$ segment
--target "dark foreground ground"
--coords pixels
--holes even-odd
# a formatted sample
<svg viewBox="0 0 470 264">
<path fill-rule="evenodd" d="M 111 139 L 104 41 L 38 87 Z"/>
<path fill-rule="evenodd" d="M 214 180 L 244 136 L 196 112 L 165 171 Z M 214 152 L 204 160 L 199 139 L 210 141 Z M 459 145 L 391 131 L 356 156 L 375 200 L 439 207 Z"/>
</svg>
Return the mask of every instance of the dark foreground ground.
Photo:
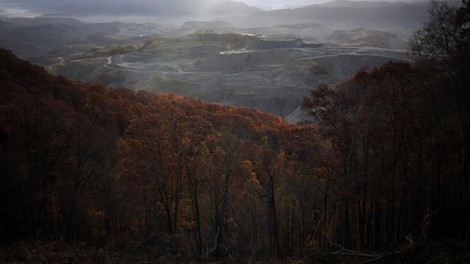
<svg viewBox="0 0 470 264">
<path fill-rule="evenodd" d="M 150 249 L 141 248 L 134 245 L 128 245 L 121 248 L 99 248 L 80 243 L 69 245 L 61 241 L 43 243 L 39 242 L 29 243 L 19 243 L 12 245 L 4 245 L 0 247 L 0 263 L 76 263 L 82 264 L 95 263 L 197 263 L 287 263 L 295 264 L 310 263 L 331 263 L 335 264 L 358 263 L 399 264 L 417 263 L 430 264 L 470 264 L 470 248 L 459 242 L 448 242 L 422 246 L 418 245 L 389 253 L 367 253 L 359 252 L 355 255 L 352 251 L 342 250 L 326 253 L 313 253 L 309 256 L 301 259 L 288 258 L 283 260 L 265 259 L 234 259 L 195 261 L 179 256 L 165 256 Z"/>
</svg>

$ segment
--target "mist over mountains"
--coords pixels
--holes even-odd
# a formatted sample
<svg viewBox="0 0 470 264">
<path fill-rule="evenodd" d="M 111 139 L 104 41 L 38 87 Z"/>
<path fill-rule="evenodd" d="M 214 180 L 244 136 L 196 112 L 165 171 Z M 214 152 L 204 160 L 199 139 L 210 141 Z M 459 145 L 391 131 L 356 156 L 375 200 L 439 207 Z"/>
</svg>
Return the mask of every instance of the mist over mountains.
<svg viewBox="0 0 470 264">
<path fill-rule="evenodd" d="M 106 23 L 118 21 L 129 23 L 157 23 L 161 25 L 185 26 L 187 21 L 215 22 L 199 28 L 201 30 L 215 30 L 219 32 L 234 32 L 243 30 L 260 34 L 307 38 L 307 40 L 330 41 L 343 41 L 356 42 L 356 40 L 346 40 L 361 38 L 358 34 L 338 34 L 337 30 L 363 29 L 363 31 L 376 30 L 384 31 L 395 35 L 393 43 L 406 42 L 413 31 L 420 27 L 427 17 L 427 3 L 417 2 L 410 3 L 402 2 L 378 2 L 334 1 L 322 4 L 311 5 L 300 8 L 264 11 L 240 2 L 221 0 L 185 0 L 175 1 L 163 0 L 159 1 L 147 0 L 136 1 L 122 0 L 113 1 L 109 0 L 60 1 L 56 0 L 33 1 L 27 0 L 2 0 L 0 4 L 0 36 L 2 36 L 2 47 L 12 49 L 21 57 L 37 56 L 72 41 L 81 41 L 97 33 L 110 34 L 118 32 L 118 28 L 111 26 L 86 25 L 78 21 L 66 20 L 55 20 L 51 18 L 74 18 L 84 22 Z M 24 15 L 25 12 L 32 14 L 42 14 L 41 18 L 36 18 L 29 21 L 7 18 Z M 157 33 L 153 30 L 149 32 L 145 31 L 138 35 L 149 35 Z"/>
<path fill-rule="evenodd" d="M 80 19 L 87 22 L 97 21 L 102 22 L 124 21 L 129 22 L 148 22 L 170 24 L 181 24 L 188 20 L 224 20 L 235 24 L 240 27 L 247 27 L 270 26 L 282 24 L 293 24 L 314 22 L 335 27 L 345 26 L 354 27 L 362 26 L 375 27 L 420 27 L 427 16 L 427 1 L 364 1 L 337 0 L 319 4 L 315 4 L 311 1 L 296 2 L 304 5 L 300 7 L 279 7 L 278 9 L 267 11 L 248 5 L 243 2 L 228 0 L 180 0 L 176 1 L 162 0 L 157 1 L 149 0 L 132 1 L 128 0 L 98 0 L 94 1 L 90 0 L 76 1 L 66 0 L 62 1 L 54 0 L 35 1 L 25 0 L 14 1 L 10 0 L 2 0 L 0 4 L 0 16 L 8 16 L 13 17 L 19 14 L 28 12 L 50 17 L 71 17 Z M 450 5 L 458 5 L 461 1 L 449 0 Z"/>
<path fill-rule="evenodd" d="M 293 24 L 311 22 L 313 21 L 331 27 L 341 28 L 368 27 L 376 28 L 395 27 L 418 28 L 427 17 L 427 3 L 422 3 L 418 2 L 412 3 L 403 3 L 405 2 L 396 3 L 389 2 L 345 1 L 337 0 L 323 4 L 309 5 L 301 8 L 276 10 L 253 14 L 249 15 L 248 23 L 253 24 L 268 24 L 272 25 L 281 22 Z"/>
<path fill-rule="evenodd" d="M 408 40 L 427 18 L 428 2 L 376 2 L 339 0 L 296 8 L 288 8 L 268 11 L 249 6 L 241 2 L 221 0 L 188 0 L 172 1 L 86 0 L 78 2 L 69 0 L 19 1 L 7 0 L 0 2 L 0 47 L 11 50 L 20 57 L 43 66 L 51 73 L 86 82 L 97 83 L 115 87 L 128 87 L 137 90 L 142 89 L 158 93 L 173 93 L 197 98 L 210 102 L 256 108 L 285 117 L 298 113 L 299 104 L 312 88 L 321 83 L 334 84 L 346 79 L 357 71 L 377 67 L 389 61 L 408 60 L 407 50 Z M 33 18 L 15 18 L 15 12 L 28 12 L 41 15 Z"/>
<path fill-rule="evenodd" d="M 42 1 L 8 0 L 0 3 L 9 14 L 0 15 L 0 47 L 11 50 L 20 57 L 44 66 L 51 73 L 86 82 L 97 83 L 115 87 L 124 87 L 161 93 L 173 93 L 197 98 L 210 102 L 235 105 L 263 110 L 285 117 L 295 113 L 301 102 L 311 89 L 321 83 L 335 84 L 347 78 L 360 69 L 372 69 L 389 61 L 407 60 L 407 41 L 414 31 L 420 27 L 427 17 L 428 4 L 420 2 L 371 2 L 335 1 L 302 7 L 267 11 L 252 7 L 240 2 L 220 0 L 202 0 L 160 1 L 144 0 L 133 2 L 126 0 Z M 43 15 L 32 18 L 13 18 L 15 10 L 25 10 Z"/>
<path fill-rule="evenodd" d="M 386 264 L 442 263 L 470 263 L 470 63 L 470 0 L 455 8 L 436 0 L 429 3 L 336 1 L 295 8 L 266 11 L 235 2 L 219 0 L 149 1 L 98 0 L 81 2 L 42 0 L 0 0 L 0 235 L 0 263 L 291 263 L 365 263 Z M 270 0 L 252 0 L 258 5 Z"/>
<path fill-rule="evenodd" d="M 218 17 L 248 15 L 262 10 L 252 7 L 240 2 L 228 1 L 196 0 L 189 0 L 171 1 L 167 0 L 157 1 L 146 0 L 138 1 L 121 0 L 115 1 L 106 0 L 96 1 L 87 0 L 81 1 L 65 1 L 49 0 L 38 2 L 24 1 L 9 1 L 5 2 L 11 7 L 39 12 L 46 16 L 82 18 L 84 20 L 91 19 L 92 17 L 99 16 L 103 19 L 108 16 L 112 19 L 121 20 L 125 17 L 131 16 L 136 20 L 153 20 L 153 22 L 164 19 L 168 21 L 174 21 L 181 22 L 181 18 L 188 19 L 202 18 L 211 19 Z"/>
</svg>

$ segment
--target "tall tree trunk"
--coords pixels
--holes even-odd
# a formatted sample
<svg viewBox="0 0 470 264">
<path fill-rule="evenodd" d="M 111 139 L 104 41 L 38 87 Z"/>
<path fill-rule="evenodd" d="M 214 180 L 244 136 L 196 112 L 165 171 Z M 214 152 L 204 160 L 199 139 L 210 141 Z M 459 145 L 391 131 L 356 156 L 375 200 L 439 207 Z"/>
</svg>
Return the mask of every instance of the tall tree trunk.
<svg viewBox="0 0 470 264">
<path fill-rule="evenodd" d="M 193 219 L 195 223 L 194 229 L 194 233 L 196 245 L 196 250 L 198 258 L 203 258 L 203 250 L 201 230 L 200 213 L 199 203 L 198 188 L 198 182 L 196 176 L 195 169 L 196 169 L 194 164 L 192 168 L 188 168 L 188 173 L 187 171 L 189 188 L 191 196 L 192 205 Z"/>
<path fill-rule="evenodd" d="M 275 195 L 274 176 L 272 171 L 268 169 L 268 173 L 269 183 L 268 188 L 269 192 L 268 193 L 269 197 L 268 198 L 269 208 L 270 224 L 272 239 L 272 247 L 276 256 L 279 257 L 282 255 L 280 250 L 279 237 L 279 231 L 277 215 L 276 206 Z"/>
<path fill-rule="evenodd" d="M 344 203 L 342 222 L 342 229 L 341 227 L 342 235 L 342 245 L 346 248 L 351 248 L 351 232 L 350 228 L 349 209 L 348 197 L 343 195 L 343 205 Z"/>
<path fill-rule="evenodd" d="M 329 195 L 330 181 L 328 178 L 326 181 L 326 186 L 323 198 L 323 209 L 324 213 L 323 218 L 323 230 L 321 238 L 321 241 L 322 249 L 325 250 L 327 245 L 326 241 L 328 240 L 327 236 L 328 222 L 328 201 Z"/>
</svg>

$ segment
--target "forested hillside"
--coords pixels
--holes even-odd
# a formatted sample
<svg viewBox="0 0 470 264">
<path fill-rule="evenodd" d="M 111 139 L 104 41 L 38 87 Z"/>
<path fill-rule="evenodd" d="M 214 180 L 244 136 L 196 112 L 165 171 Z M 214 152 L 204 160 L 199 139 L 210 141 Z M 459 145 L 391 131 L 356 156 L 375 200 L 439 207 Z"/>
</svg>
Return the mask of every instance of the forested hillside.
<svg viewBox="0 0 470 264">
<path fill-rule="evenodd" d="M 452 35 L 453 41 L 438 47 L 435 42 L 450 38 L 429 38 L 433 23 L 428 23 L 414 38 L 413 51 L 417 58 L 417 63 L 392 62 L 371 71 L 362 71 L 335 87 L 320 85 L 304 101 L 303 108 L 317 121 L 313 124 L 288 125 L 282 118 L 259 111 L 205 103 L 194 99 L 165 94 L 159 95 L 74 81 L 49 75 L 44 69 L 18 59 L 10 51 L 0 50 L 0 263 L 100 263 L 217 261 L 239 263 L 299 260 L 316 263 L 469 263 L 470 216 L 469 171 L 470 138 L 468 0 L 464 6 L 450 16 L 453 30 L 443 31 Z M 436 16 L 446 12 L 446 6 L 435 4 Z"/>
</svg>

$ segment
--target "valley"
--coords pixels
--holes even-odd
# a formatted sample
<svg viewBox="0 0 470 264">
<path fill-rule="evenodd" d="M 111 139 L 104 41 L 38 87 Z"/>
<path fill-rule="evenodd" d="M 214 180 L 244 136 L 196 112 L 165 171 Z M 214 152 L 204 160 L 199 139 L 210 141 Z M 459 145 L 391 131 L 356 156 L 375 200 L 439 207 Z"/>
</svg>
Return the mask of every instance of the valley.
<svg viewBox="0 0 470 264">
<path fill-rule="evenodd" d="M 401 50 L 378 47 L 315 42 L 308 42 L 299 38 L 271 37 L 265 35 L 241 33 L 219 33 L 211 31 L 205 31 L 174 37 L 154 37 L 140 43 L 124 46 L 107 46 L 97 47 L 71 55 L 66 55 L 49 59 L 49 63 L 44 64 L 51 73 L 87 82 L 96 82 L 115 87 L 129 87 L 159 93 L 172 93 L 197 98 L 211 103 L 227 104 L 260 109 L 285 117 L 294 112 L 311 89 L 322 83 L 331 84 L 337 83 L 351 76 L 359 70 L 370 70 L 389 61 L 407 60 L 407 53 Z"/>
<path fill-rule="evenodd" d="M 326 3 L 294 0 L 307 6 L 262 10 L 263 3 L 273 6 L 273 2 L 257 0 L 256 8 L 241 2 L 222 0 L 85 0 L 78 2 L 67 0 L 0 0 L 0 234 L 0 263 L 380 263 L 470 263 L 470 195 L 470 71 L 470 0 L 426 3 L 334 0 Z"/>
<path fill-rule="evenodd" d="M 323 83 L 332 85 L 349 78 L 359 70 L 370 70 L 391 61 L 409 61 L 407 42 L 413 31 L 425 19 L 426 5 L 419 3 L 373 3 L 370 7 L 358 2 L 334 2 L 284 10 L 264 11 L 227 2 L 222 2 L 211 13 L 194 11 L 189 4 L 175 13 L 174 4 L 162 4 L 150 22 L 114 22 L 110 19 L 130 20 L 142 8 L 140 19 L 149 16 L 151 10 L 137 5 L 126 12 L 125 6 L 120 6 L 120 11 L 99 9 L 86 17 L 82 9 L 65 6 L 57 7 L 43 16 L 29 19 L 3 17 L 0 26 L 0 36 L 3 40 L 2 47 L 12 50 L 21 57 L 45 67 L 50 73 L 86 82 L 103 84 L 112 87 L 125 87 L 159 93 L 172 93 L 196 98 L 213 103 L 233 105 L 263 110 L 283 117 L 294 123 L 299 121 L 299 107 L 303 99 L 311 90 Z M 393 22 L 390 17 L 394 15 L 408 17 Z M 90 15 L 100 14 L 100 22 L 96 22 Z M 229 15 L 219 10 L 231 8 L 233 12 Z M 410 12 L 415 12 L 415 17 L 406 16 Z"/>
</svg>

